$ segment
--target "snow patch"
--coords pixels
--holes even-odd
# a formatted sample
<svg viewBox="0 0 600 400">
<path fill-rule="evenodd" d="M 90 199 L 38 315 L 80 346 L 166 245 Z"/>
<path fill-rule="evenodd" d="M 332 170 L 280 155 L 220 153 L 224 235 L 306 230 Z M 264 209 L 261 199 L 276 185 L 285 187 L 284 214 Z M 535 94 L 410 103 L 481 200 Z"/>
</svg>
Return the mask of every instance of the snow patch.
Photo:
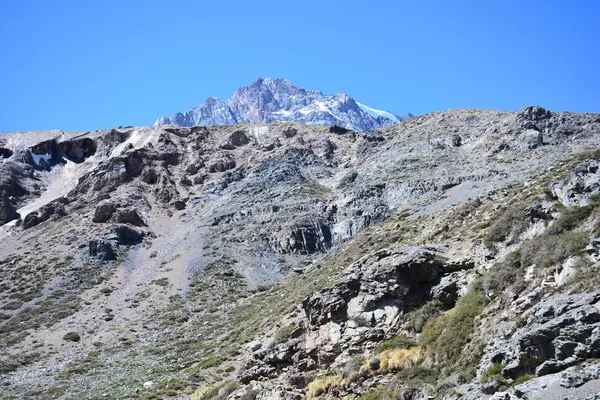
<svg viewBox="0 0 600 400">
<path fill-rule="evenodd" d="M 369 107 L 365 105 L 358 102 L 355 103 L 364 111 L 370 115 L 375 118 L 382 117 L 389 119 L 397 123 L 403 122 L 397 117 L 393 114 L 389 112 L 375 109 Z"/>
<path fill-rule="evenodd" d="M 135 129 L 128 139 L 114 148 L 111 154 L 111 157 L 115 157 L 121 155 L 124 151 L 131 144 L 133 148 L 138 149 L 143 147 L 147 144 L 152 142 L 156 142 L 159 134 L 159 130 L 155 130 L 149 131 L 146 129 Z"/>
<path fill-rule="evenodd" d="M 257 127 L 253 127 L 252 129 L 252 133 L 256 139 L 259 146 L 261 143 L 260 137 L 265 135 L 268 134 L 269 128 L 268 126 L 261 126 Z"/>
<path fill-rule="evenodd" d="M 34 161 L 37 166 L 41 166 L 41 161 L 44 160 L 47 162 L 49 162 L 52 158 L 52 154 L 48 153 L 42 154 L 37 154 L 33 153 L 30 149 L 30 154 L 31 154 Z"/>
</svg>

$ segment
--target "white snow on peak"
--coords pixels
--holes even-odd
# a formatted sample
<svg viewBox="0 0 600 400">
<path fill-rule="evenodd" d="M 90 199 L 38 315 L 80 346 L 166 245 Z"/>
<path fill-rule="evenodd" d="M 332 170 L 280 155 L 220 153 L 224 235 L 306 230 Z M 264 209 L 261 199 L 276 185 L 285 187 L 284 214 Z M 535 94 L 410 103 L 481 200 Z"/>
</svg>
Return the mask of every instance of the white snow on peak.
<svg viewBox="0 0 600 400">
<path fill-rule="evenodd" d="M 198 126 L 224 125 L 241 123 L 246 124 L 258 124 L 289 121 L 318 125 L 339 125 L 350 129 L 364 132 L 402 122 L 406 119 L 389 112 L 374 109 L 357 102 L 344 92 L 332 95 L 324 95 L 321 91 L 298 88 L 286 79 L 259 79 L 249 86 L 238 89 L 230 99 L 223 101 L 216 98 L 209 98 L 207 102 L 185 112 L 176 113 L 169 117 L 161 117 L 155 122 L 155 126 L 165 125 Z"/>
<path fill-rule="evenodd" d="M 375 109 L 369 107 L 359 102 L 355 103 L 364 111 L 375 118 L 379 117 L 380 116 L 391 120 L 397 123 L 403 122 L 401 121 L 393 114 L 389 112 Z"/>
</svg>

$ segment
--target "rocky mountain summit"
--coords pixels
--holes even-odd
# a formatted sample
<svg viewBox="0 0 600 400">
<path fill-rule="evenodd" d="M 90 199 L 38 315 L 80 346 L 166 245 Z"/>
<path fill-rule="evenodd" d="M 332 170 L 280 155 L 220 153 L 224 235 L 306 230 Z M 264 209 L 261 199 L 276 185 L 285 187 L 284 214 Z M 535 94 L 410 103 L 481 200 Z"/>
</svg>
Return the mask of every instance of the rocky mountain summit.
<svg viewBox="0 0 600 400">
<path fill-rule="evenodd" d="M 413 116 L 412 115 L 400 116 L 389 112 L 374 109 L 357 102 L 345 93 L 325 96 L 321 91 L 298 88 L 286 79 L 260 78 L 250 85 L 238 89 L 230 99 L 224 101 L 214 97 L 209 97 L 206 102 L 186 112 L 176 113 L 169 117 L 160 117 L 153 126 L 173 125 L 186 127 L 243 124 L 268 124 L 278 122 L 298 122 L 323 126 L 337 125 L 345 128 L 364 132 L 399 123 Z"/>
<path fill-rule="evenodd" d="M 381 399 L 594 399 L 600 391 L 600 148 L 600 115 L 553 112 L 534 105 L 515 112 L 469 109 L 432 113 L 368 132 L 293 122 L 249 125 L 129 127 L 82 133 L 56 131 L 0 135 L 0 397 L 10 399 L 285 399 L 318 398 Z"/>
</svg>

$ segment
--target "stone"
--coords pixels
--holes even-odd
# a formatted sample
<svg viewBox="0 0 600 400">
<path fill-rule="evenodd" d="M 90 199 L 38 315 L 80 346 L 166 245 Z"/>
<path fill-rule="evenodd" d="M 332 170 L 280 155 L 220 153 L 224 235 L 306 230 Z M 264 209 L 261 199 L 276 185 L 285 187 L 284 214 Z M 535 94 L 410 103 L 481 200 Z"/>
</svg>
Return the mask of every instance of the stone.
<svg viewBox="0 0 600 400">
<path fill-rule="evenodd" d="M 24 219 L 22 225 L 24 229 L 29 229 L 37 225 L 50 219 L 57 219 L 63 216 L 67 215 L 66 209 L 64 205 L 68 203 L 67 199 L 61 197 L 41 207 L 36 211 L 29 213 Z"/>
<path fill-rule="evenodd" d="M 558 288 L 559 287 L 563 286 L 571 281 L 575 275 L 578 269 L 582 267 L 584 263 L 579 257 L 571 257 L 565 261 L 562 265 L 561 269 L 555 273 L 555 282 Z"/>
<path fill-rule="evenodd" d="M 116 208 L 115 204 L 111 202 L 102 202 L 97 205 L 95 210 L 94 215 L 92 222 L 97 223 L 102 223 L 107 221 L 112 218 L 114 211 L 115 213 Z"/>
<path fill-rule="evenodd" d="M 458 271 L 446 274 L 440 278 L 440 282 L 438 284 L 431 288 L 430 294 L 432 298 L 438 300 L 447 307 L 450 308 L 454 306 L 461 295 L 466 293 L 468 286 L 471 281 L 471 274 L 467 271 Z"/>
<path fill-rule="evenodd" d="M 79 342 L 81 338 L 79 334 L 76 332 L 69 332 L 63 336 L 64 341 Z"/>
<path fill-rule="evenodd" d="M 114 217 L 115 222 L 120 223 L 128 224 L 140 227 L 147 225 L 141 217 L 136 209 L 132 207 L 124 209 L 120 209 L 115 212 Z"/>
<path fill-rule="evenodd" d="M 303 301 L 303 308 L 309 323 L 314 326 L 321 326 L 331 321 L 344 321 L 351 317 L 371 318 L 378 326 L 390 326 L 403 308 L 404 303 L 412 304 L 425 302 L 429 300 L 428 291 L 438 280 L 445 260 L 432 251 L 419 247 L 398 247 L 383 249 L 367 256 L 350 266 L 345 272 L 346 279 L 339 284 L 314 294 Z"/>
<path fill-rule="evenodd" d="M 223 149 L 232 150 L 236 148 L 250 143 L 250 140 L 246 134 L 243 130 L 237 130 L 230 135 L 227 139 L 227 141 L 219 146 Z"/>
<path fill-rule="evenodd" d="M 336 125 L 333 125 L 329 127 L 329 132 L 337 134 L 345 134 L 349 132 L 350 130 L 340 126 Z"/>
<path fill-rule="evenodd" d="M 10 201 L 8 194 L 4 191 L 0 191 L 0 225 L 3 225 L 15 219 L 19 219 L 19 215 L 17 212 L 15 207 Z"/>
<path fill-rule="evenodd" d="M 282 253 L 313 254 L 313 253 L 325 251 L 331 248 L 333 239 L 331 229 L 328 223 L 322 220 L 307 220 L 294 223 L 285 227 L 281 227 L 279 231 L 272 234 L 270 241 L 271 247 L 275 252 Z"/>
<path fill-rule="evenodd" d="M 517 114 L 517 118 L 527 120 L 534 121 L 538 121 L 547 119 L 551 118 L 552 114 L 551 112 L 539 106 L 530 106 L 525 108 L 518 111 Z"/>
<path fill-rule="evenodd" d="M 262 347 L 262 342 L 259 340 L 254 340 L 247 344 L 246 346 L 250 351 L 254 352 L 258 350 Z"/>
<path fill-rule="evenodd" d="M 554 182 L 550 185 L 550 189 L 556 198 L 564 205 L 569 207 L 573 206 L 580 207 L 590 204 L 592 197 L 600 193 L 600 161 L 596 160 L 587 160 L 577 165 L 566 180 Z"/>
<path fill-rule="evenodd" d="M 236 167 L 236 161 L 228 154 L 224 154 L 226 155 L 221 155 L 214 159 L 209 162 L 208 167 L 208 171 L 211 173 L 220 172 L 224 172 L 228 170 L 232 169 Z"/>
<path fill-rule="evenodd" d="M 600 355 L 600 311 L 594 304 L 600 300 L 600 292 L 576 294 L 557 294 L 544 299 L 532 307 L 525 320 L 511 336 L 510 340 L 501 345 L 501 353 L 505 355 L 511 355 L 509 360 L 503 359 L 507 364 L 502 373 L 509 377 L 515 378 L 534 369 L 539 376 L 559 372 L 577 363 Z"/>
<path fill-rule="evenodd" d="M 116 259 L 116 254 L 111 245 L 110 242 L 102 240 L 93 240 L 88 243 L 88 253 L 90 257 L 97 258 L 104 261 L 111 261 Z"/>
<path fill-rule="evenodd" d="M 125 225 L 120 225 L 112 228 L 110 235 L 107 236 L 108 240 L 115 240 L 118 244 L 128 246 L 139 244 L 143 239 L 145 237 L 145 233 L 137 230 Z"/>
</svg>

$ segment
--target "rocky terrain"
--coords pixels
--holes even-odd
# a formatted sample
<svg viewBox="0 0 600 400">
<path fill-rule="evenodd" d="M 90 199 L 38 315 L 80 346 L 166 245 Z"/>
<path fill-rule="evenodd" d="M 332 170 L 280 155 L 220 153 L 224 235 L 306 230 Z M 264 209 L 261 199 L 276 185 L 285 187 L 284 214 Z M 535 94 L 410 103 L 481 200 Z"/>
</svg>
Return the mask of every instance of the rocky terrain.
<svg viewBox="0 0 600 400">
<path fill-rule="evenodd" d="M 44 132 L 0 135 L 0 397 L 8 399 L 299 399 L 303 398 L 418 399 L 438 398 L 459 399 L 588 399 L 600 392 L 600 281 L 598 277 L 600 242 L 600 114 L 575 114 L 530 107 L 515 112 L 469 109 L 431 113 L 388 127 L 362 132 L 338 126 L 317 126 L 290 122 L 254 125 L 129 127 L 84 133 Z"/>
<path fill-rule="evenodd" d="M 357 102 L 345 93 L 340 93 L 333 95 L 324 95 L 321 91 L 298 88 L 287 79 L 260 78 L 250 85 L 238 89 L 230 99 L 224 101 L 214 97 L 209 97 L 206 102 L 184 113 L 176 113 L 169 117 L 161 117 L 155 122 L 154 126 L 173 125 L 188 127 L 239 124 L 266 124 L 278 122 L 298 122 L 324 126 L 337 125 L 345 128 L 364 132 L 399 123 L 412 117 L 412 114 L 401 116 L 385 111 L 374 109 Z"/>
</svg>

